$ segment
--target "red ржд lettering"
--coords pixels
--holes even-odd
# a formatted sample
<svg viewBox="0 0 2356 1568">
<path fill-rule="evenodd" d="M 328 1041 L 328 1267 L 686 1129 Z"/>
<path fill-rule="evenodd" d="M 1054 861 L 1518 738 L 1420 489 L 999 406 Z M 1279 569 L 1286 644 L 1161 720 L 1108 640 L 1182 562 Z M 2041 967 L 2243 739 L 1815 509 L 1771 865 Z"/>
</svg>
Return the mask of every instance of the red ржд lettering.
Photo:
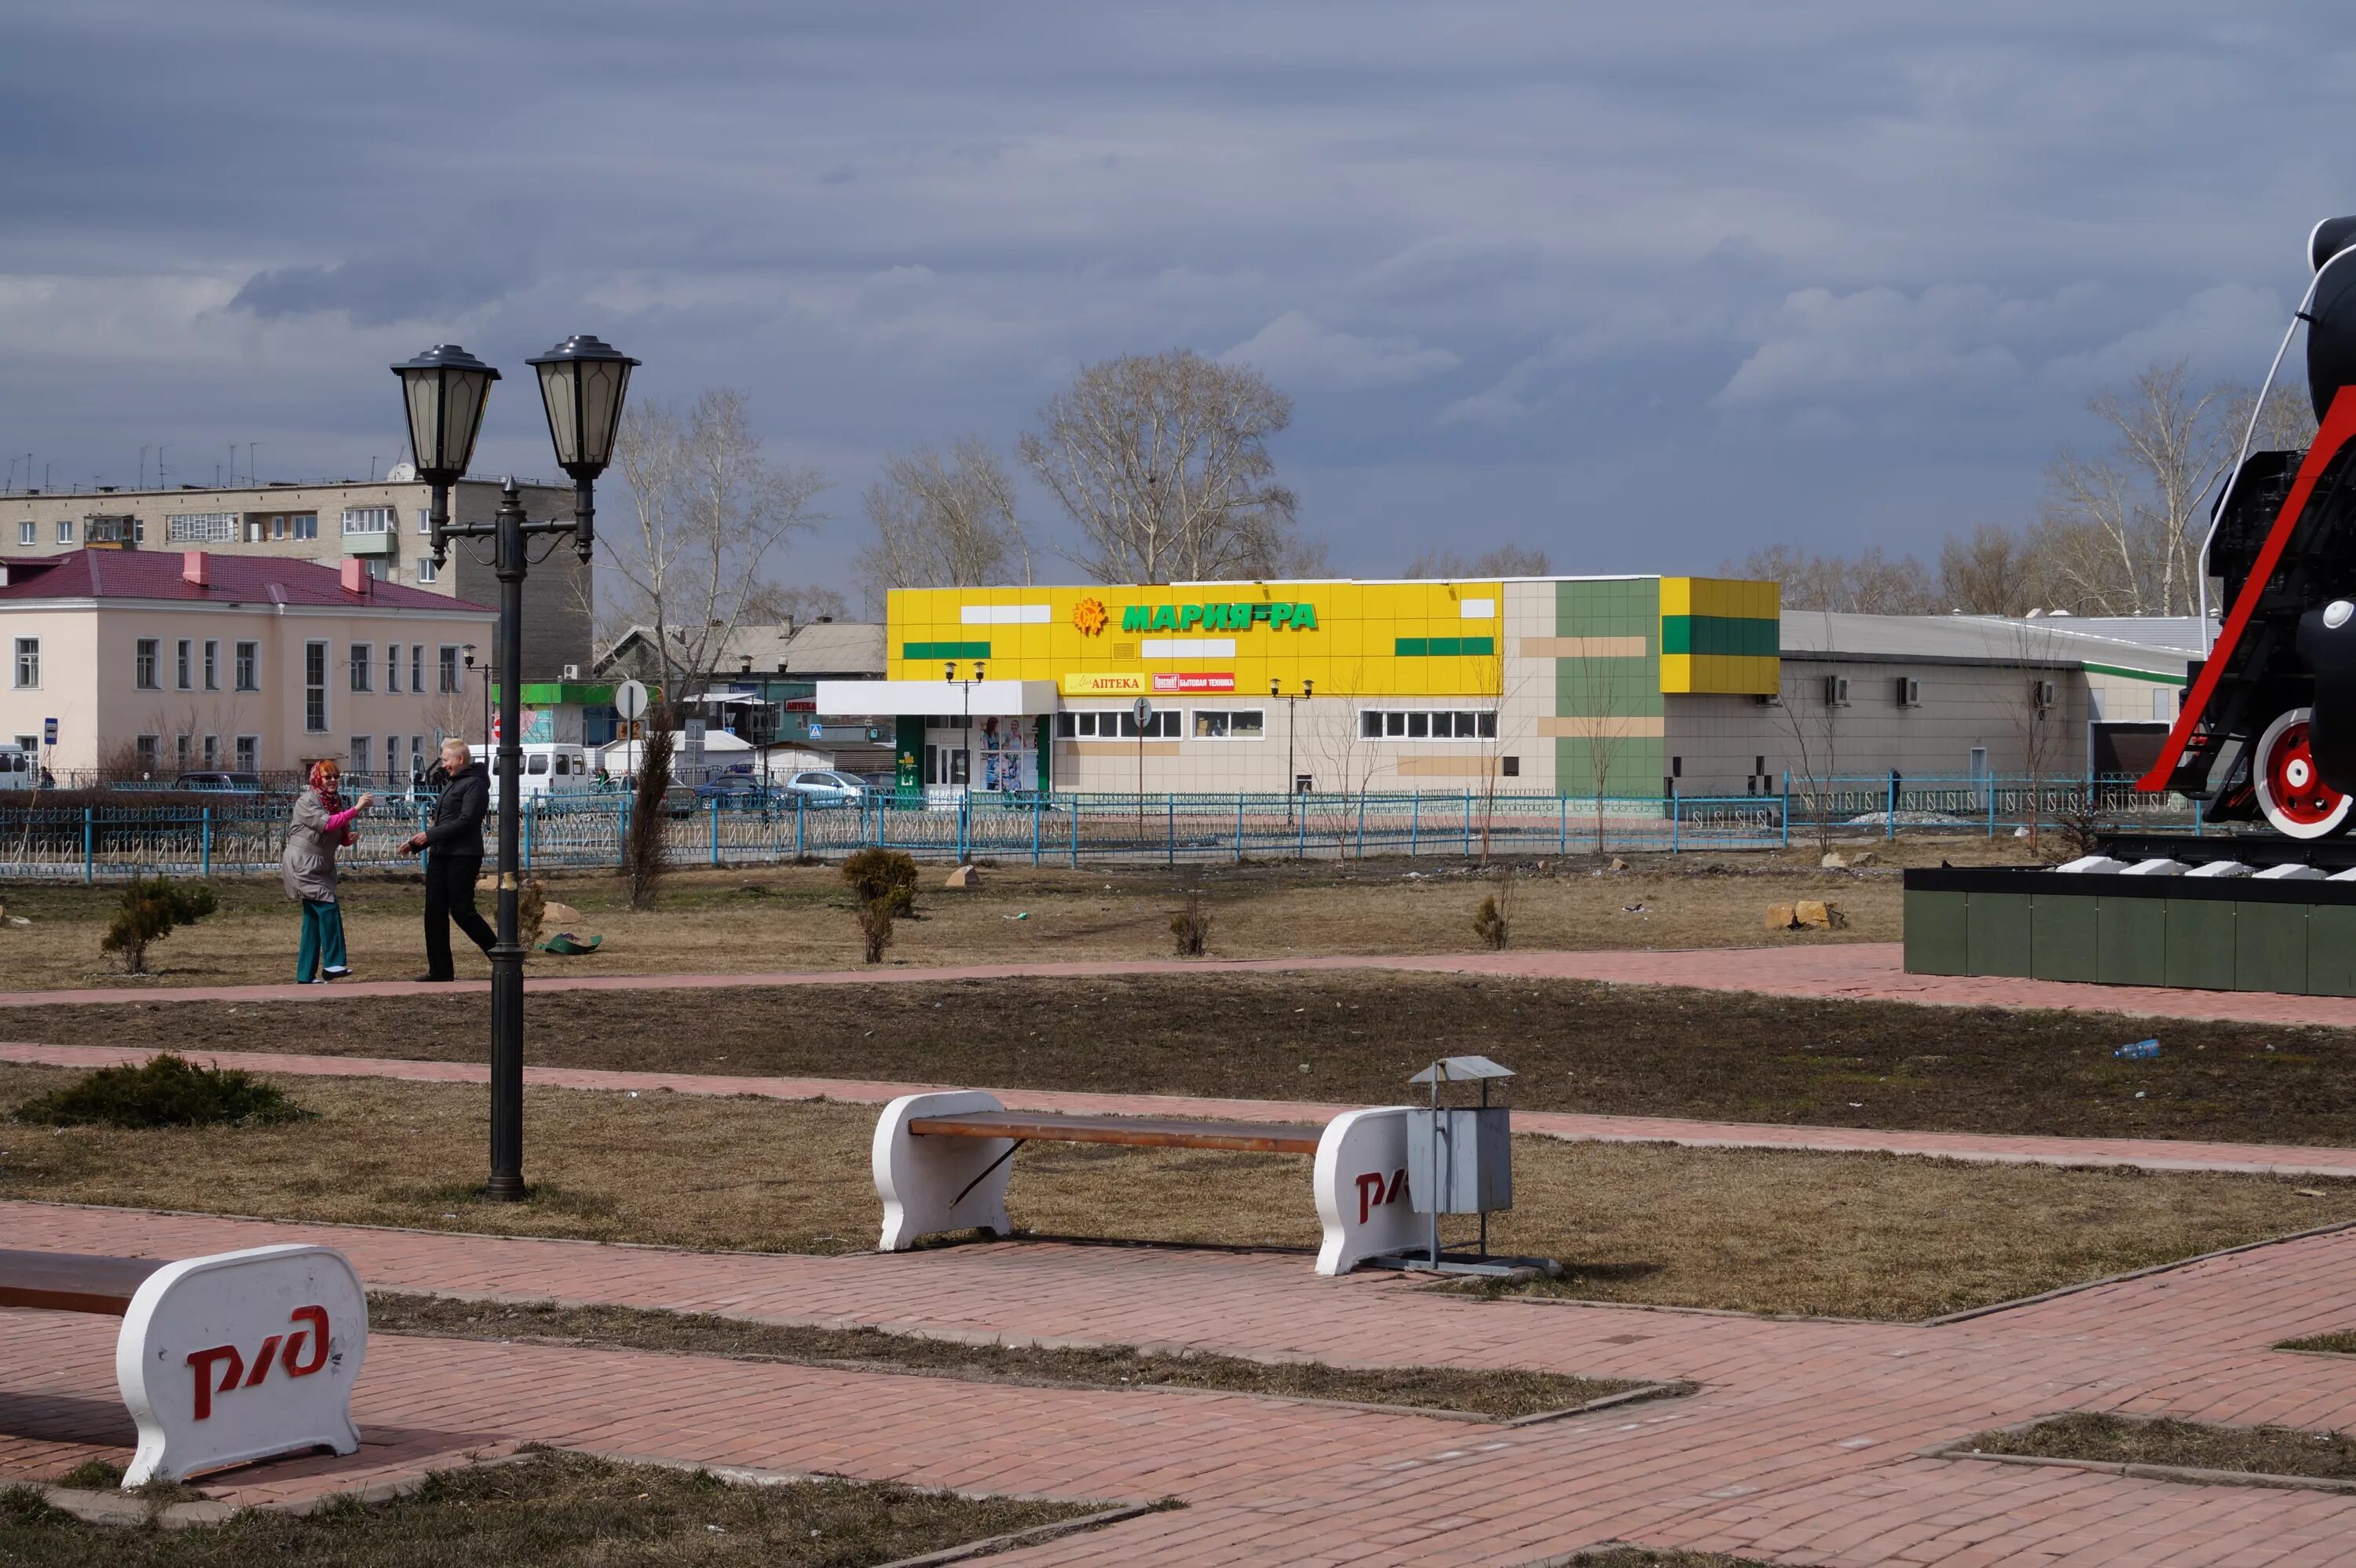
<svg viewBox="0 0 2356 1568">
<path fill-rule="evenodd" d="M 220 1345 L 188 1353 L 185 1363 L 193 1370 L 193 1419 L 200 1422 L 210 1418 L 213 1397 L 239 1387 L 254 1388 L 265 1380 L 274 1356 L 289 1377 L 305 1377 L 320 1371 L 328 1360 L 328 1319 L 324 1307 L 309 1306 L 294 1310 L 289 1322 L 305 1326 L 290 1334 L 272 1334 L 262 1343 L 249 1369 L 246 1360 L 235 1345 Z M 216 1384 L 212 1369 L 224 1361 L 227 1367 Z"/>
</svg>

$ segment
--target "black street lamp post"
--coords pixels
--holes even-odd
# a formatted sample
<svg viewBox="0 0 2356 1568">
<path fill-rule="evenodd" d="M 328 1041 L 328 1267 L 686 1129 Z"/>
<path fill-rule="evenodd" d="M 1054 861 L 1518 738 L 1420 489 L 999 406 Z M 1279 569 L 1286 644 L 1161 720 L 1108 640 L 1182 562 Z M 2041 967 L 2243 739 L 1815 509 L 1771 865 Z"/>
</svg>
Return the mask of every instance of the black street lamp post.
<svg viewBox="0 0 2356 1568">
<path fill-rule="evenodd" d="M 984 662 L 974 661 L 971 677 L 961 680 L 958 677 L 957 661 L 948 661 L 946 666 L 945 680 L 960 688 L 962 702 L 961 726 L 959 735 L 960 753 L 964 759 L 966 776 L 963 784 L 961 798 L 969 798 L 972 792 L 973 764 L 970 716 L 971 688 L 984 679 Z"/>
<path fill-rule="evenodd" d="M 1288 709 L 1288 742 L 1287 769 L 1284 784 L 1288 805 L 1288 822 L 1291 822 L 1295 805 L 1293 798 L 1299 788 L 1298 777 L 1295 773 L 1294 744 L 1295 718 L 1298 704 L 1311 698 L 1313 688 L 1313 680 L 1303 679 L 1301 693 L 1288 696 L 1282 692 L 1280 680 L 1271 677 L 1269 693 L 1272 699 L 1284 701 Z"/>
<path fill-rule="evenodd" d="M 519 927 L 521 617 L 529 538 L 571 534 L 578 559 L 587 564 L 594 550 L 594 482 L 609 463 L 631 368 L 639 364 L 591 336 L 575 336 L 528 362 L 538 370 L 545 411 L 559 463 L 576 485 L 573 518 L 528 522 L 513 478 L 503 483 L 501 503 L 492 522 L 455 525 L 448 518 L 447 488 L 466 472 L 495 370 L 455 346 L 441 346 L 393 368 L 402 380 L 412 445 L 420 474 L 434 486 L 431 521 L 434 559 L 441 566 L 452 538 L 489 537 L 501 592 L 493 668 L 498 689 L 499 731 L 495 772 L 499 782 L 496 942 L 492 948 L 490 1199 L 517 1201 L 527 1196 L 522 1176 L 523 947 Z"/>
</svg>

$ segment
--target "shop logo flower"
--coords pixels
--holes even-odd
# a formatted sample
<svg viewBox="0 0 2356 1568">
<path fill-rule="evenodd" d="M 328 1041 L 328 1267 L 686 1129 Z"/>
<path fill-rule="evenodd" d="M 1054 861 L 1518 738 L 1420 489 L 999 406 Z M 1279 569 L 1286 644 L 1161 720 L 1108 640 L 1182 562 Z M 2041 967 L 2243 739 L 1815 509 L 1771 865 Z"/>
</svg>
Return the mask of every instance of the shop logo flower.
<svg viewBox="0 0 2356 1568">
<path fill-rule="evenodd" d="M 1084 635 L 1092 636 L 1100 634 L 1108 624 L 1108 618 L 1106 607 L 1100 600 L 1091 595 L 1078 600 L 1073 613 L 1073 624 Z"/>
</svg>

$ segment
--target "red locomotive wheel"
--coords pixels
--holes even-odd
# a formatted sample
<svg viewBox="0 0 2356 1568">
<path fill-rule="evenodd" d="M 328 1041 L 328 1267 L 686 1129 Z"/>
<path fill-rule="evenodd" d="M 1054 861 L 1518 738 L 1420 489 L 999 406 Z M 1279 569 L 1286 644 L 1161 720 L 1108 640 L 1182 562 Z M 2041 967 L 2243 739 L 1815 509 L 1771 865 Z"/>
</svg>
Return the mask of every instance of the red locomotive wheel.
<svg viewBox="0 0 2356 1568">
<path fill-rule="evenodd" d="M 2269 725 L 2257 742 L 2253 775 L 2259 801 L 2268 823 L 2286 836 L 2301 839 L 2319 839 L 2340 832 L 2348 822 L 2352 798 L 2334 789 L 2322 779 L 2312 756 L 2309 742 L 2310 709 L 2301 708 L 2285 711 Z"/>
</svg>

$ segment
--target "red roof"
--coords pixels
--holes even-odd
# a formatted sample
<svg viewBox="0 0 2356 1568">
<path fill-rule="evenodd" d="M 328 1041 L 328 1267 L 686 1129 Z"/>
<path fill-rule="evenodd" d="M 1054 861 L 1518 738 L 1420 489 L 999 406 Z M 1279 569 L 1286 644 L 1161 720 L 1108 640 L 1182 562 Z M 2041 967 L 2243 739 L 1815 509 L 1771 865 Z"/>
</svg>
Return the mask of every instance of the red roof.
<svg viewBox="0 0 2356 1568">
<path fill-rule="evenodd" d="M 298 559 L 203 552 L 209 582 L 202 585 L 186 581 L 184 553 L 86 549 L 51 556 L 0 561 L 7 581 L 0 586 L 0 602 L 80 598 L 443 610 L 488 611 L 488 607 L 385 581 L 370 580 L 365 595 L 345 591 L 337 567 Z"/>
</svg>

